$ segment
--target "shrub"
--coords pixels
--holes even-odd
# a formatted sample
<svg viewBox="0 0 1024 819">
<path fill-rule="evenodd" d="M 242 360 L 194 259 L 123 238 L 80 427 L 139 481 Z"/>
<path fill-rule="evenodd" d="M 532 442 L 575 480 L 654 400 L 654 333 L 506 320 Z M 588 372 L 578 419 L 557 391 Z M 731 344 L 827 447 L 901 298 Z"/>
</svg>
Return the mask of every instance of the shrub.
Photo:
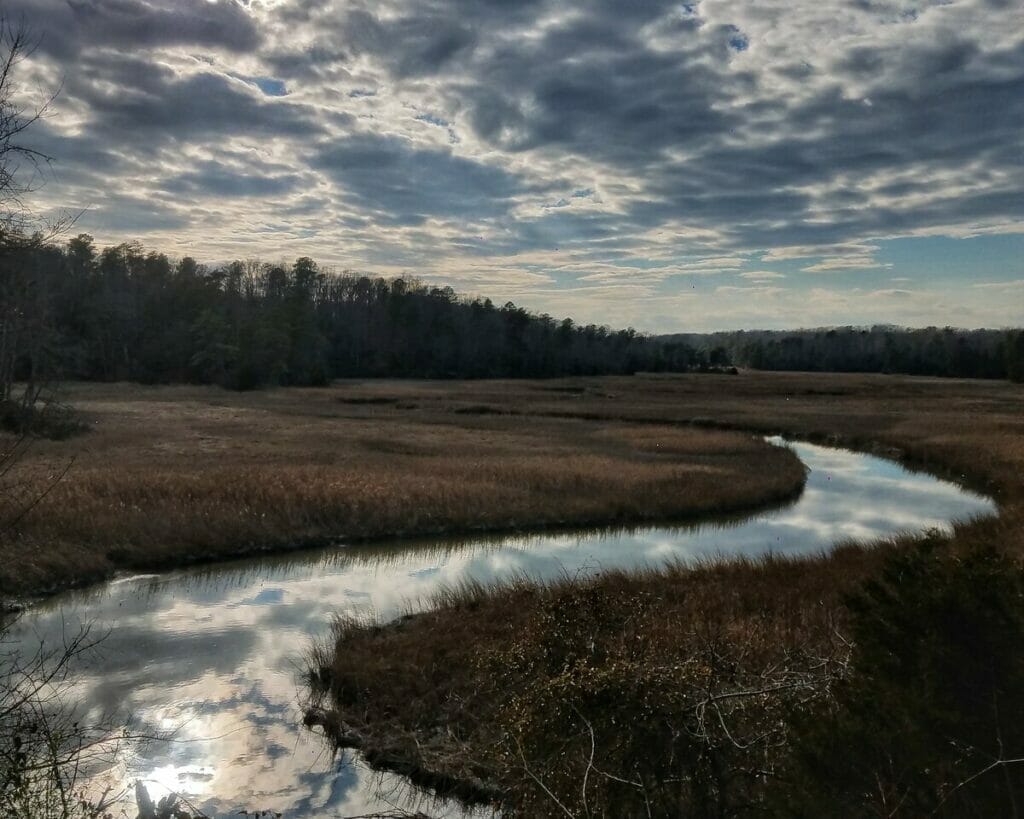
<svg viewBox="0 0 1024 819">
<path fill-rule="evenodd" d="M 848 600 L 854 644 L 851 675 L 834 687 L 835 698 L 791 717 L 793 769 L 777 800 L 784 815 L 903 816 L 1012 816 L 1024 799 L 1024 659 L 1024 573 L 1014 561 L 991 548 L 975 548 L 962 555 L 943 553 L 930 541 L 910 552 L 890 556 L 881 575 Z"/>
<path fill-rule="evenodd" d="M 70 406 L 56 401 L 27 404 L 19 400 L 0 401 L 0 428 L 19 435 L 27 435 L 55 440 L 64 440 L 87 430 L 88 426 Z"/>
<path fill-rule="evenodd" d="M 599 583 L 570 584 L 544 601 L 523 634 L 500 656 L 505 682 L 498 687 L 514 692 L 497 713 L 505 744 L 504 770 L 510 773 L 509 801 L 521 815 L 654 816 L 721 817 L 745 815 L 763 796 L 766 771 L 784 739 L 780 730 L 785 709 L 818 694 L 828 685 L 823 663 L 780 649 L 762 657 L 753 642 L 710 623 L 664 622 L 664 608 L 655 596 L 639 588 L 617 588 Z"/>
</svg>

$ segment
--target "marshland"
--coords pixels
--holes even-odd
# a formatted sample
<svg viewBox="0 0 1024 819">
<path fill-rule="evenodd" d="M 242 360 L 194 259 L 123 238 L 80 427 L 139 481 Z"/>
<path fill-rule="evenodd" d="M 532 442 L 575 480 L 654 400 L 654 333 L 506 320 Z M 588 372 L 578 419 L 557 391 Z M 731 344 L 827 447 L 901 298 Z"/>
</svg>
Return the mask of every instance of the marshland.
<svg viewBox="0 0 1024 819">
<path fill-rule="evenodd" d="M 574 418 L 524 417 L 481 404 L 490 394 L 463 393 L 445 383 L 353 382 L 315 390 L 294 389 L 241 394 L 210 387 L 71 386 L 66 393 L 91 431 L 71 441 L 35 441 L 19 465 L 24 480 L 42 485 L 68 463 L 75 464 L 19 522 L 0 550 L 0 582 L 6 591 L 28 593 L 101 579 L 117 571 L 144 571 L 260 551 L 300 548 L 305 545 L 451 533 L 508 531 L 693 518 L 757 508 L 798 495 L 805 479 L 802 466 L 793 454 L 741 433 L 678 426 L 627 423 L 601 424 Z M 575 397 L 590 389 L 609 402 L 630 401 L 631 380 L 606 385 L 564 387 Z M 558 387 L 539 382 L 523 387 L 506 383 L 504 398 L 558 395 Z"/>
<path fill-rule="evenodd" d="M 0 0 L 0 816 L 22 819 L 349 819 L 1019 817 L 1024 813 L 1024 225 L 1024 33 L 1006 0 L 584 3 L 363 0 Z"/>
<path fill-rule="evenodd" d="M 106 776 L 185 794 L 211 814 L 260 803 L 300 815 L 352 815 L 396 805 L 441 815 L 499 807 L 503 813 L 630 815 L 664 815 L 705 805 L 724 812 L 795 805 L 785 783 L 817 781 L 802 763 L 799 715 L 835 716 L 858 662 L 858 621 L 849 602 L 900 560 L 926 562 L 903 569 L 960 599 L 959 566 L 974 560 L 1002 561 L 1020 545 L 1022 435 L 1018 385 L 899 376 L 741 373 L 468 382 L 352 381 L 321 388 L 235 393 L 208 387 L 72 384 L 66 389 L 90 431 L 62 441 L 36 441 L 24 460 L 27 469 L 74 463 L 19 526 L 15 544 L 23 555 L 46 533 L 64 550 L 61 564 L 4 561 L 27 594 L 116 575 L 115 583 L 66 592 L 28 610 L 23 622 L 44 635 L 90 620 L 109 628 L 102 665 L 79 678 L 85 703 L 122 703 L 149 727 L 184 724 L 183 745 L 146 749 L 109 767 Z M 970 755 L 947 761 L 933 795 L 992 763 Z M 962 707 L 977 732 L 1009 731 L 977 702 Z M 983 582 L 1014 577 L 1011 565 L 984 563 Z M 939 707 L 916 691 L 892 696 L 890 719 L 909 697 Z"/>
<path fill-rule="evenodd" d="M 147 570 L 245 553 L 347 540 L 683 519 L 752 509 L 798 495 L 805 476 L 793 455 L 753 439 L 749 433 L 778 434 L 865 449 L 939 471 L 989 492 L 1006 492 L 1021 457 L 1019 387 L 1002 383 L 881 376 L 801 375 L 750 372 L 741 376 L 659 375 L 532 381 L 344 381 L 319 389 L 281 389 L 242 394 L 213 387 L 70 384 L 63 391 L 90 432 L 61 441 L 33 440 L 18 465 L 25 482 L 43 485 L 67 469 L 5 540 L 1 575 L 8 594 L 29 594 L 101 578 L 119 570 Z"/>
<path fill-rule="evenodd" d="M 1019 387 L 873 377 L 752 374 L 730 379 L 674 378 L 638 379 L 632 402 L 616 408 L 582 397 L 554 402 L 492 393 L 493 406 L 549 415 L 732 426 L 872 448 L 986 488 L 999 501 L 1001 516 L 963 522 L 950 532 L 889 538 L 883 543 L 846 544 L 825 554 L 669 566 L 661 570 L 484 587 L 472 584 L 439 595 L 414 618 L 393 623 L 343 617 L 311 660 L 310 682 L 327 704 L 319 720 L 344 743 L 353 735 L 378 757 L 466 795 L 480 781 L 497 788 L 514 812 L 583 815 L 735 815 L 751 809 L 780 815 L 935 810 L 956 815 L 1013 801 L 1019 784 L 1000 748 L 1011 728 L 997 702 L 1015 697 L 1016 661 L 988 655 L 1020 628 L 1018 552 L 1021 546 L 1022 424 Z M 961 750 L 953 756 L 938 747 L 945 730 L 957 737 Z M 977 680 L 961 663 L 981 659 Z M 891 724 L 902 721 L 909 740 L 896 737 Z M 943 725 L 942 708 L 954 713 Z"/>
</svg>

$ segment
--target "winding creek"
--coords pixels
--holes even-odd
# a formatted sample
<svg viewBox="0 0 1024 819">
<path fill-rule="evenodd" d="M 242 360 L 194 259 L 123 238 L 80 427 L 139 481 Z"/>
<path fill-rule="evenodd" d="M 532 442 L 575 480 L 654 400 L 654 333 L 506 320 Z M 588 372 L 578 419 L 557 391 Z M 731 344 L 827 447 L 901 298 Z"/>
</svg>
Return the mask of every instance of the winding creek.
<svg viewBox="0 0 1024 819">
<path fill-rule="evenodd" d="M 96 632 L 109 632 L 98 648 L 82 659 L 73 692 L 92 714 L 132 715 L 137 729 L 175 730 L 176 741 L 149 745 L 105 775 L 119 782 L 146 780 L 154 797 L 174 789 L 211 815 L 236 814 L 243 807 L 281 811 L 287 817 L 346 816 L 416 805 L 417 795 L 397 777 L 372 773 L 352 755 L 333 760 L 318 735 L 301 728 L 301 655 L 311 638 L 323 637 L 335 612 L 374 612 L 387 619 L 441 587 L 465 579 L 492 581 L 518 573 L 541 578 L 720 555 L 805 554 L 842 540 L 869 540 L 931 528 L 948 529 L 951 521 L 996 513 L 993 502 L 953 484 L 874 456 L 798 442 L 790 444 L 810 470 L 805 491 L 793 504 L 740 519 L 710 521 L 694 525 L 577 533 L 343 546 L 224 563 L 154 575 L 130 577 L 54 597 L 29 609 L 19 624 L 19 636 L 30 645 L 58 640 L 88 621 Z"/>
</svg>

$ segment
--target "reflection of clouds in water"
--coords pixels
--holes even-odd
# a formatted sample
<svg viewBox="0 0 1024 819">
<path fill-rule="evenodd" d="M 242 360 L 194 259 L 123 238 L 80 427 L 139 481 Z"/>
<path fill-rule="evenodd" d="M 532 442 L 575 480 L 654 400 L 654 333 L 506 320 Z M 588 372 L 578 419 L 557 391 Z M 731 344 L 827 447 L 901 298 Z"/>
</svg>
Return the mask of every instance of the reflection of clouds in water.
<svg viewBox="0 0 1024 819">
<path fill-rule="evenodd" d="M 248 605 L 265 605 L 278 604 L 283 601 L 285 592 L 282 588 L 272 588 L 263 590 L 251 597 L 244 599 L 236 604 L 241 606 Z"/>
<path fill-rule="evenodd" d="M 296 665 L 310 638 L 324 636 L 335 613 L 374 611 L 384 618 L 427 599 L 441 587 L 467 579 L 489 582 L 515 575 L 544 578 L 715 556 L 816 552 L 839 540 L 869 540 L 933 527 L 948 529 L 950 520 L 995 512 L 993 503 L 956 486 L 876 458 L 800 443 L 789 444 L 810 469 L 805 490 L 796 503 L 754 517 L 694 525 L 332 548 L 124 579 L 89 590 L 70 592 L 32 609 L 23 622 L 51 641 L 59 638 L 62 616 L 70 632 L 85 618 L 111 633 L 77 681 L 75 690 L 92 713 L 133 712 L 141 725 L 158 730 L 176 729 L 177 742 L 147 746 L 126 772 L 183 792 L 209 812 L 233 812 L 243 807 L 281 810 L 291 817 L 365 813 L 415 801 L 401 778 L 374 774 L 357 762 L 340 765 L 331 759 L 319 737 L 301 729 Z"/>
</svg>

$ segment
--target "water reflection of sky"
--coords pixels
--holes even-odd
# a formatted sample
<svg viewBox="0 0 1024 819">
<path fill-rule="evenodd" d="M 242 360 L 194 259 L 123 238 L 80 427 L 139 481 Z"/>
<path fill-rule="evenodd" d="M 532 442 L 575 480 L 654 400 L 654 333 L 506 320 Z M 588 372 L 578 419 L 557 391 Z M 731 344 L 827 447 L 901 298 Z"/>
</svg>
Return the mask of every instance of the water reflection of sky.
<svg viewBox="0 0 1024 819">
<path fill-rule="evenodd" d="M 624 531 L 334 548 L 120 580 L 89 590 L 64 594 L 31 610 L 21 624 L 51 642 L 86 619 L 110 634 L 86 661 L 76 691 L 91 714 L 131 713 L 139 726 L 176 730 L 177 741 L 150 745 L 116 776 L 149 780 L 154 796 L 171 789 L 186 794 L 211 814 L 237 813 L 240 808 L 281 810 L 289 817 L 354 815 L 409 804 L 410 793 L 396 777 L 375 775 L 354 761 L 340 765 L 329 757 L 318 737 L 302 729 L 297 666 L 310 637 L 323 636 L 336 612 L 374 612 L 386 618 L 426 597 L 441 586 L 470 578 L 487 582 L 518 574 L 539 578 L 721 555 L 796 554 L 818 551 L 839 540 L 867 540 L 931 528 L 948 529 L 950 521 L 995 512 L 992 502 L 951 484 L 874 457 L 800 443 L 790 444 L 810 469 L 806 489 L 795 504 L 741 521 Z"/>
</svg>

